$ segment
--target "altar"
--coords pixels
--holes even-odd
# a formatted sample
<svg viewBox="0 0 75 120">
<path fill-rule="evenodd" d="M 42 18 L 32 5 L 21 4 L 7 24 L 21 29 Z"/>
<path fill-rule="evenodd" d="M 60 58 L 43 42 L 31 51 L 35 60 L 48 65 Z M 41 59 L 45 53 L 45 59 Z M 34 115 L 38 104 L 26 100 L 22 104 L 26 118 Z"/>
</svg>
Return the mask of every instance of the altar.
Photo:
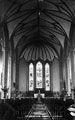
<svg viewBox="0 0 75 120">
<path fill-rule="evenodd" d="M 45 94 L 44 93 L 40 93 L 41 97 L 44 98 L 45 98 Z M 34 93 L 34 98 L 37 98 L 38 97 L 38 93 Z"/>
<path fill-rule="evenodd" d="M 34 98 L 38 98 L 40 95 L 40 98 L 45 98 L 45 93 L 43 89 L 39 89 L 39 91 L 37 88 L 34 94 Z"/>
</svg>

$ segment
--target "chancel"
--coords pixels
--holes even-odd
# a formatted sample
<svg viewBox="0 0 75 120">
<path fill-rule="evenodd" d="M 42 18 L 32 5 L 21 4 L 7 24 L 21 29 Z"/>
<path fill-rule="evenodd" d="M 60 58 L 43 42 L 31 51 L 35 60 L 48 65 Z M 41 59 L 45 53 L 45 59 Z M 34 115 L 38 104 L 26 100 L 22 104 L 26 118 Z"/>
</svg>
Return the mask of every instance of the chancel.
<svg viewBox="0 0 75 120">
<path fill-rule="evenodd" d="M 27 120 L 32 119 L 57 120 L 71 120 L 75 119 L 75 111 L 69 111 L 75 108 L 68 109 L 75 106 L 75 0 L 0 0 L 0 120 Z"/>
</svg>

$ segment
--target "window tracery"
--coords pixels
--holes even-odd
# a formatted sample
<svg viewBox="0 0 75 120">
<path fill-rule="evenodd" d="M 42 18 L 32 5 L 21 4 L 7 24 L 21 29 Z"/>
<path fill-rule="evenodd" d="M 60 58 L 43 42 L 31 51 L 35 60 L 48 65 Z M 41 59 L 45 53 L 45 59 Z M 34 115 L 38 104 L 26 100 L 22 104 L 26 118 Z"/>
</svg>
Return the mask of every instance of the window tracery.
<svg viewBox="0 0 75 120">
<path fill-rule="evenodd" d="M 33 91 L 34 87 L 34 67 L 32 63 L 30 63 L 29 68 L 29 91 Z"/>
<path fill-rule="evenodd" d="M 49 91 L 50 89 L 50 68 L 48 63 L 46 63 L 45 66 L 45 87 L 46 91 Z"/>
<path fill-rule="evenodd" d="M 42 86 L 45 86 L 45 90 L 48 91 L 50 90 L 50 67 L 49 63 L 47 63 L 44 65 L 43 66 L 42 62 L 38 61 L 35 65 L 32 63 L 29 64 L 29 91 L 33 91 L 35 87 L 36 88 L 39 88 L 37 89 L 42 88 L 44 87 Z M 35 67 L 36 76 L 35 77 L 34 70 L 34 65 Z M 43 73 L 45 73 L 45 79 L 43 79 L 44 77 L 43 78 Z M 34 86 L 34 77 L 35 79 L 35 83 L 36 83 Z"/>
<path fill-rule="evenodd" d="M 40 62 L 39 61 L 36 65 L 36 88 L 42 88 L 42 83 L 43 85 L 42 80 L 42 63 Z"/>
</svg>

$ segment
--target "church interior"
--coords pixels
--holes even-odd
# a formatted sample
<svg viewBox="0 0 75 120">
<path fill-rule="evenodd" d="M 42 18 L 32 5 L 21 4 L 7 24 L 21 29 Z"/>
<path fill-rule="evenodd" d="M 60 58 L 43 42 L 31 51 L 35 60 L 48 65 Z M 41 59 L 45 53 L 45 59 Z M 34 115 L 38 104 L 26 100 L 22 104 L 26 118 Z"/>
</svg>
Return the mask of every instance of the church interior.
<svg viewBox="0 0 75 120">
<path fill-rule="evenodd" d="M 0 0 L 0 120 L 56 120 L 75 120 L 75 27 L 75 0 Z"/>
</svg>

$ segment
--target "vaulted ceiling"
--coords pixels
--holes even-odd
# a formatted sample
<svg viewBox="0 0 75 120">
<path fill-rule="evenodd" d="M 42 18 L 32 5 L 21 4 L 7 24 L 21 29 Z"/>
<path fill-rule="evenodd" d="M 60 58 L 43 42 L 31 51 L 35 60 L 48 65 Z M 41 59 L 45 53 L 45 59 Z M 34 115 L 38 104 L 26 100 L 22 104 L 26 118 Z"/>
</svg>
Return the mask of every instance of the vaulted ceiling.
<svg viewBox="0 0 75 120">
<path fill-rule="evenodd" d="M 71 23 L 74 18 L 75 11 L 74 4 L 75 6 L 75 1 L 73 0 L 69 1 L 71 0 L 32 0 L 2 0 L 0 6 L 0 11 L 1 21 L 4 20 L 7 22 L 8 29 L 9 33 L 9 37 L 10 41 L 13 40 L 14 44 L 14 49 L 16 48 L 18 49 L 18 53 L 20 58 L 23 57 L 27 60 L 36 60 L 39 58 L 44 60 L 49 59 L 49 60 L 53 60 L 54 57 L 58 58 L 60 55 L 60 51 L 61 47 L 64 48 L 64 43 L 66 36 L 69 40 L 69 35 L 70 27 Z"/>
</svg>

